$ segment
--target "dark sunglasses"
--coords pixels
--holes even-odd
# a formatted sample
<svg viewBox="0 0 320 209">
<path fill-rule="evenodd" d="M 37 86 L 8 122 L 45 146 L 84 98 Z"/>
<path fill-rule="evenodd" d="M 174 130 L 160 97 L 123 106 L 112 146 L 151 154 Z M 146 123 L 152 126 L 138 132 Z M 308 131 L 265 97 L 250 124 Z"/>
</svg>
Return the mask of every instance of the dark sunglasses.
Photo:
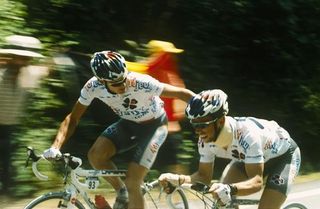
<svg viewBox="0 0 320 209">
<path fill-rule="evenodd" d="M 126 82 L 127 78 L 124 78 L 124 79 L 118 82 L 109 82 L 109 85 L 113 87 L 117 87 L 121 86 Z"/>
<path fill-rule="evenodd" d="M 197 123 L 190 121 L 191 124 L 194 129 L 202 129 L 207 127 L 211 124 L 212 124 L 217 120 L 214 120 L 210 121 Z"/>
</svg>

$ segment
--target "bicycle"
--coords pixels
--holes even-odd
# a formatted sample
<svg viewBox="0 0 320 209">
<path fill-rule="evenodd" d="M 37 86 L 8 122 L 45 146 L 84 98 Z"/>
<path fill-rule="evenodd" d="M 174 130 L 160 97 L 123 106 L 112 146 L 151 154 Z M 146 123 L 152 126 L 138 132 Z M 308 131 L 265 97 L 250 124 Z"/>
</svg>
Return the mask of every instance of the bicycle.
<svg viewBox="0 0 320 209">
<path fill-rule="evenodd" d="M 239 207 L 237 206 L 258 205 L 260 200 L 256 199 L 249 199 L 237 198 L 233 199 L 229 205 L 225 206 L 221 206 L 218 202 L 217 200 L 213 199 L 209 191 L 210 187 L 210 186 L 204 184 L 199 182 L 198 182 L 194 184 L 183 184 L 174 188 L 174 190 L 177 190 L 190 193 L 196 197 L 203 202 L 204 209 L 220 209 L 218 208 L 235 209 Z M 300 203 L 291 203 L 283 207 L 283 209 L 307 209 L 307 207 Z M 169 186 L 172 187 L 173 185 Z"/>
<path fill-rule="evenodd" d="M 52 162 L 62 162 L 64 166 L 63 180 L 65 185 L 62 191 L 46 193 L 34 199 L 23 208 L 26 209 L 62 208 L 73 209 L 87 209 L 82 202 L 84 201 L 89 208 L 92 209 L 97 209 L 94 202 L 90 198 L 86 190 L 95 191 L 100 185 L 99 177 L 112 176 L 125 177 L 126 173 L 126 170 L 93 170 L 81 168 L 82 163 L 81 159 L 71 155 L 68 153 L 64 153 Z M 189 209 L 187 199 L 182 189 L 176 189 L 175 192 L 169 195 L 163 192 L 162 187 L 160 187 L 157 179 L 151 182 L 144 182 L 141 188 L 148 207 L 157 208 L 185 209 Z M 41 155 L 37 155 L 32 147 L 27 147 L 27 156 L 26 167 L 31 159 L 32 161 L 32 170 L 36 177 L 41 180 L 48 180 L 48 176 L 43 174 L 38 171 L 37 164 L 42 160 L 47 160 Z M 160 190 L 154 191 L 156 187 Z M 154 197 L 156 193 L 158 197 Z M 165 198 L 161 197 L 165 194 Z M 80 199 L 84 200 L 80 201 Z"/>
</svg>

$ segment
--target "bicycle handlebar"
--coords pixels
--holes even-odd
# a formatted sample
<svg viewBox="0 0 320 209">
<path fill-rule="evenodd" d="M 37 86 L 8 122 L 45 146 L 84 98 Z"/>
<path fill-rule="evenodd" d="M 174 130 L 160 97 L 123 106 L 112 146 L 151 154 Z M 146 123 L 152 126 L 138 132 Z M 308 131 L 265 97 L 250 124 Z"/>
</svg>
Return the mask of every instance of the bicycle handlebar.
<svg viewBox="0 0 320 209">
<path fill-rule="evenodd" d="M 193 184 L 189 187 L 192 189 L 199 192 L 206 194 L 207 193 L 211 193 L 209 192 L 210 186 L 205 184 L 201 182 L 197 182 Z"/>
<path fill-rule="evenodd" d="M 42 155 L 37 155 L 32 147 L 27 147 L 27 153 L 28 157 L 26 163 L 26 168 L 28 165 L 28 163 L 31 158 L 32 162 L 32 170 L 36 177 L 41 180 L 48 180 L 48 176 L 45 175 L 40 172 L 39 171 L 37 167 L 38 162 L 42 161 L 40 160 L 45 160 L 49 161 Z M 65 153 L 52 159 L 53 160 L 58 161 L 62 161 L 73 170 L 81 166 L 82 164 L 82 160 L 79 158 L 72 156 L 68 153 Z"/>
</svg>

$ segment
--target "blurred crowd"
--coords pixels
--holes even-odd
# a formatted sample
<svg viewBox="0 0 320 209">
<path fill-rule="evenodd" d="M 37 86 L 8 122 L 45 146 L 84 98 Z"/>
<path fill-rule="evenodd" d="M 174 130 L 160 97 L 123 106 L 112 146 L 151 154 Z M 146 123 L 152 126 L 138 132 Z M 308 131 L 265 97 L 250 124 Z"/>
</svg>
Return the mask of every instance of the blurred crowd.
<svg viewBox="0 0 320 209">
<path fill-rule="evenodd" d="M 26 36 L 12 35 L 5 38 L 5 45 L 0 50 L 0 127 L 0 180 L 1 178 L 0 188 L 3 193 L 7 192 L 12 180 L 12 169 L 11 156 L 15 146 L 12 139 L 17 132 L 24 112 L 24 110 L 28 103 L 28 90 L 39 86 L 39 81 L 44 77 L 48 75 L 48 67 L 37 65 L 36 62 L 45 57 L 38 51 L 42 48 L 41 43 L 37 38 Z"/>
</svg>

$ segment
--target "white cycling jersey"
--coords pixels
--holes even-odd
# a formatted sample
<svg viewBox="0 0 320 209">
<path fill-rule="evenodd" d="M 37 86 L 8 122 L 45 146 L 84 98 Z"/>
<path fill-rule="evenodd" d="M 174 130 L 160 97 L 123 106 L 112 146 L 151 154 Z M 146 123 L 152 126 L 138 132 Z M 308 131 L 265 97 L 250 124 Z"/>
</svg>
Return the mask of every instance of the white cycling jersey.
<svg viewBox="0 0 320 209">
<path fill-rule="evenodd" d="M 81 91 L 81 94 L 78 100 L 83 105 L 89 106 L 93 99 L 97 98 L 112 108 L 113 111 L 120 117 L 128 120 L 137 122 L 141 122 L 157 118 L 163 114 L 164 114 L 163 102 L 159 97 L 163 90 L 163 84 L 157 80 L 148 75 L 133 72 L 129 72 L 126 83 L 127 83 L 126 93 L 120 94 L 116 94 L 109 92 L 105 85 L 99 82 L 96 77 L 92 77 L 84 86 Z"/>
<path fill-rule="evenodd" d="M 214 161 L 215 157 L 218 157 L 230 159 L 247 163 L 262 163 L 266 162 L 270 159 L 277 157 L 285 153 L 289 148 L 291 144 L 291 139 L 289 133 L 278 125 L 275 121 L 271 121 L 250 117 L 232 117 L 226 116 L 226 123 L 225 127 L 229 127 L 231 130 L 232 140 L 229 146 L 225 149 L 217 146 L 212 142 L 204 143 L 200 138 L 198 144 L 198 149 L 200 156 L 200 162 L 208 163 Z M 219 136 L 223 135 L 226 130 L 223 128 Z"/>
</svg>

